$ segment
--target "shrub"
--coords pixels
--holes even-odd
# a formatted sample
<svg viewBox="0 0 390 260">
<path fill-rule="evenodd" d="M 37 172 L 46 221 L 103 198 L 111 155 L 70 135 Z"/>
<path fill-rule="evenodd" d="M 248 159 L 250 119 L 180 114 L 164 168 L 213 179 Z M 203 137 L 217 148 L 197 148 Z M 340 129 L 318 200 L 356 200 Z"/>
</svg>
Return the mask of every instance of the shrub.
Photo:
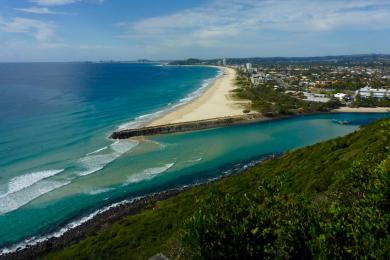
<svg viewBox="0 0 390 260">
<path fill-rule="evenodd" d="M 251 259 L 256 258 L 314 258 L 318 259 L 350 258 L 354 259 L 358 258 L 389 259 L 390 251 L 390 130 L 381 130 L 378 134 L 382 141 L 382 146 L 378 148 L 375 153 L 367 151 L 365 155 L 356 159 L 349 168 L 340 171 L 338 178 L 326 191 L 312 195 L 291 192 L 283 193 L 287 182 L 284 177 L 278 177 L 271 183 L 263 181 L 257 190 L 250 193 L 224 194 L 215 192 L 201 202 L 201 207 L 186 221 L 183 241 L 186 248 L 197 258 Z M 336 149 L 343 149 L 350 145 L 341 138 L 335 140 Z M 389 121 L 383 121 L 381 129 L 390 129 Z"/>
</svg>

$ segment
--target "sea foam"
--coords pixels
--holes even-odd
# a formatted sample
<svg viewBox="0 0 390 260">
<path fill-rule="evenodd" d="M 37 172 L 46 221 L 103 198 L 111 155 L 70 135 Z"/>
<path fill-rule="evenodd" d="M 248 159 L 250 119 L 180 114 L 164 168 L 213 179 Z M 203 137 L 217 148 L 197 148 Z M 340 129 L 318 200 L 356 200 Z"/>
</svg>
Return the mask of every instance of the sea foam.
<svg viewBox="0 0 390 260">
<path fill-rule="evenodd" d="M 0 215 L 16 210 L 42 195 L 66 185 L 70 183 L 70 181 L 56 181 L 42 180 L 21 190 L 17 192 L 11 193 L 8 195 L 0 198 Z"/>
<path fill-rule="evenodd" d="M 125 185 L 131 184 L 133 183 L 137 183 L 145 180 L 149 180 L 157 176 L 171 168 L 175 163 L 168 163 L 163 166 L 159 167 L 150 168 L 146 169 L 139 173 L 134 174 L 128 178 L 128 179 Z"/>
<path fill-rule="evenodd" d="M 64 169 L 60 169 L 58 170 L 48 170 L 31 173 L 15 177 L 8 182 L 8 189 L 7 193 L 0 195 L 0 215 L 16 210 L 42 195 L 64 186 L 70 184 L 72 180 L 61 181 L 51 180 L 50 178 L 64 171 Z M 88 175 L 103 169 L 108 164 L 116 159 L 136 146 L 139 142 L 130 140 L 117 140 L 108 147 L 111 149 L 104 147 L 89 154 L 78 160 L 78 162 L 83 170 L 77 173 L 80 176 Z"/>
<path fill-rule="evenodd" d="M 92 152 L 86 154 L 87 156 L 90 155 L 95 154 L 107 149 L 109 147 L 106 146 L 101 148 L 100 148 Z"/>
<path fill-rule="evenodd" d="M 47 170 L 35 172 L 30 173 L 15 177 L 10 180 L 8 184 L 8 191 L 4 194 L 0 195 L 0 198 L 7 196 L 11 194 L 22 190 L 28 187 L 33 185 L 38 182 L 44 179 L 51 177 L 60 173 L 64 171 L 64 169 L 60 169 L 56 170 Z"/>
<path fill-rule="evenodd" d="M 125 153 L 129 151 L 133 148 L 138 145 L 138 141 L 130 140 L 117 140 L 110 145 L 108 150 L 108 147 L 104 149 L 103 148 L 96 151 L 88 154 L 84 158 L 79 159 L 79 163 L 83 169 L 82 171 L 78 172 L 78 176 L 86 176 L 101 170 L 107 165 Z M 103 154 L 99 152 L 105 151 Z"/>
</svg>

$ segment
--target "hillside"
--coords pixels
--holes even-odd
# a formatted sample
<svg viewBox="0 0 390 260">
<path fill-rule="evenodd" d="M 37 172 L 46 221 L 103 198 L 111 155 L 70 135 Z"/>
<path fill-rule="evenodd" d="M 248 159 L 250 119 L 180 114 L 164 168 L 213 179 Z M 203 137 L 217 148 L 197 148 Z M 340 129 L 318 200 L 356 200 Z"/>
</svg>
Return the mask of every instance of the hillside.
<svg viewBox="0 0 390 260">
<path fill-rule="evenodd" d="M 171 258 L 285 258 L 289 257 L 306 258 L 355 258 L 364 256 L 368 258 L 389 258 L 390 254 L 390 211 L 390 120 L 383 120 L 367 126 L 352 134 L 289 152 L 279 158 L 265 162 L 238 175 L 227 177 L 210 184 L 192 188 L 166 200 L 157 202 L 151 200 L 148 208 L 138 214 L 129 216 L 98 231 L 91 231 L 87 238 L 63 251 L 51 253 L 46 259 L 146 259 L 160 252 Z"/>
</svg>

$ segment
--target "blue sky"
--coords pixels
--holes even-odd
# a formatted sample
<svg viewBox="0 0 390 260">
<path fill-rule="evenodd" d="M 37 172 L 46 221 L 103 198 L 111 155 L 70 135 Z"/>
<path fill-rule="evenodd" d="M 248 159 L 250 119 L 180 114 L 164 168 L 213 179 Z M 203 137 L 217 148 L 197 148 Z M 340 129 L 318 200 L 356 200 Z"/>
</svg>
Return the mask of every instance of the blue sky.
<svg viewBox="0 0 390 260">
<path fill-rule="evenodd" d="M 85 60 L 132 60 L 141 58 L 156 59 L 178 59 L 191 57 L 202 58 L 232 57 L 311 56 L 371 53 L 390 53 L 390 0 L 203 0 L 0 0 L 0 61 L 62 61 Z"/>
</svg>

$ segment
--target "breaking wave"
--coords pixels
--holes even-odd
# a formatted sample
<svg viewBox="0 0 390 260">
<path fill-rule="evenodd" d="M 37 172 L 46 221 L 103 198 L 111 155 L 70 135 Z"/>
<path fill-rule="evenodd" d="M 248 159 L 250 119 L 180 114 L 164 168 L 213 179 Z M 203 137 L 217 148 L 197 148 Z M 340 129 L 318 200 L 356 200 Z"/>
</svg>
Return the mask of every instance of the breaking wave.
<svg viewBox="0 0 390 260">
<path fill-rule="evenodd" d="M 103 149 L 103 148 L 99 149 L 100 151 L 96 150 L 95 152 L 88 154 L 84 157 L 78 160 L 83 170 L 77 173 L 80 176 L 85 176 L 101 170 L 107 165 L 119 157 L 123 154 L 129 151 L 133 148 L 138 145 L 138 141 L 132 140 L 117 140 L 109 146 L 109 151 L 99 155 L 99 152 L 108 150 L 108 147 Z"/>
<path fill-rule="evenodd" d="M 12 178 L 8 184 L 8 191 L 4 194 L 0 195 L 0 198 L 7 196 L 11 194 L 22 190 L 29 187 L 42 180 L 47 178 L 58 174 L 64 171 L 64 169 L 60 169 L 58 170 L 47 170 L 35 172 L 30 173 Z"/>
<path fill-rule="evenodd" d="M 125 185 L 131 184 L 133 183 L 137 183 L 145 180 L 149 180 L 157 176 L 171 168 L 175 163 L 171 163 L 167 164 L 163 165 L 165 166 L 151 168 L 143 170 L 142 172 L 134 174 L 128 178 L 128 179 Z"/>
<path fill-rule="evenodd" d="M 4 194 L 0 195 L 0 215 L 16 210 L 42 195 L 64 186 L 70 184 L 74 177 L 68 176 L 68 180 L 54 180 L 52 177 L 65 171 L 67 169 L 56 169 L 54 170 L 47 170 L 35 172 L 15 177 L 10 180 L 8 184 L 8 191 Z M 86 156 L 78 160 L 76 164 L 82 170 L 76 172 L 76 176 L 85 176 L 103 169 L 105 166 L 133 148 L 138 145 L 138 141 L 128 140 L 117 140 L 108 147 L 104 147 L 86 155 Z"/>
<path fill-rule="evenodd" d="M 42 180 L 19 191 L 0 198 L 0 215 L 13 211 L 23 206 L 42 195 L 66 185 L 70 183 L 70 181 L 56 181 Z"/>
</svg>

